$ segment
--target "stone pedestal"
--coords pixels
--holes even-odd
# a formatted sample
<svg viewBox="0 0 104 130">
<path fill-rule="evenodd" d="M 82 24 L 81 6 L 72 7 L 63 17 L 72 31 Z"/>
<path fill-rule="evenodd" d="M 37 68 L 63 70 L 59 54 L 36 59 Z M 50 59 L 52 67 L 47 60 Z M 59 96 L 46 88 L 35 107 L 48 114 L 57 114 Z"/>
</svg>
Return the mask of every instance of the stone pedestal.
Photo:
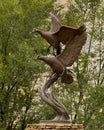
<svg viewBox="0 0 104 130">
<path fill-rule="evenodd" d="M 46 123 L 48 124 L 44 123 L 39 123 L 41 124 L 28 124 L 26 129 L 24 130 L 84 130 L 84 129 L 82 124 L 66 124 L 62 123 L 64 124 L 58 123 Z"/>
</svg>

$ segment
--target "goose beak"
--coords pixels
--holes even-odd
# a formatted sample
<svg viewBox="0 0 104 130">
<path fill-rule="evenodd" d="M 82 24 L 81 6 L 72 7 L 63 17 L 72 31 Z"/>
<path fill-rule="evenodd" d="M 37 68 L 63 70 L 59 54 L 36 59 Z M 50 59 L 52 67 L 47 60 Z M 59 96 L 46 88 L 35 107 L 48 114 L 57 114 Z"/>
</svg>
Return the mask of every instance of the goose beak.
<svg viewBox="0 0 104 130">
<path fill-rule="evenodd" d="M 36 28 L 32 28 L 34 29 L 29 33 L 31 34 L 38 31 L 37 30 Z"/>
<path fill-rule="evenodd" d="M 39 60 L 40 60 L 40 56 L 38 56 L 34 59 Z"/>
<path fill-rule="evenodd" d="M 32 31 L 32 33 L 36 32 L 37 29 L 35 27 Z"/>
</svg>

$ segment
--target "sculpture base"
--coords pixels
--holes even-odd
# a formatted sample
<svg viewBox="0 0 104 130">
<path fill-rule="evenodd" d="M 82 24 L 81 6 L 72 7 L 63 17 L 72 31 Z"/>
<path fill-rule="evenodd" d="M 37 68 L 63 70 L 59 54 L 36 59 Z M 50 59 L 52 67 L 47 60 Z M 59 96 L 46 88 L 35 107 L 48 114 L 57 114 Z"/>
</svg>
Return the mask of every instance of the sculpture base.
<svg viewBox="0 0 104 130">
<path fill-rule="evenodd" d="M 39 124 L 28 124 L 26 129 L 24 130 L 84 130 L 83 125 L 81 124 L 68 124 L 64 123 L 66 124 L 62 123 L 41 123 Z"/>
</svg>

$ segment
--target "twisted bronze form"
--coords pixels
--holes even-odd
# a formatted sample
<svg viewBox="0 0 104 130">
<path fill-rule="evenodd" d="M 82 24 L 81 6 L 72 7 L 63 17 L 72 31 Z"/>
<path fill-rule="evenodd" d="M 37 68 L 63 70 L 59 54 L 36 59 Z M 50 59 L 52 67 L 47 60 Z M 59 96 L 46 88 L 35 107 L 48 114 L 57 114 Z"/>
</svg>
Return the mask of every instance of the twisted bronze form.
<svg viewBox="0 0 104 130">
<path fill-rule="evenodd" d="M 64 104 L 61 104 L 59 100 L 57 98 L 53 91 L 52 85 L 53 85 L 55 81 L 59 78 L 59 75 L 55 73 L 53 75 L 48 78 L 43 86 L 43 88 L 42 86 L 40 90 L 39 93 L 40 91 L 40 96 L 44 102 L 45 102 L 54 109 L 56 113 L 56 117 L 52 120 L 51 121 L 53 122 L 58 121 L 56 122 L 63 121 L 68 121 L 69 120 L 69 116 L 66 109 L 63 105 Z M 50 96 L 47 92 L 49 88 L 50 89 L 51 86 L 51 91 Z"/>
</svg>

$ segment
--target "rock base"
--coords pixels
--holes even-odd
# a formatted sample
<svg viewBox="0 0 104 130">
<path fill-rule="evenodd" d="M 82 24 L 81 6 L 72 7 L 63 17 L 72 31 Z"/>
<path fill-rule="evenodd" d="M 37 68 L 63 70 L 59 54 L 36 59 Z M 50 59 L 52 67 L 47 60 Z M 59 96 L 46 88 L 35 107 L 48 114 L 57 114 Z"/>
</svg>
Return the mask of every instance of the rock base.
<svg viewBox="0 0 104 130">
<path fill-rule="evenodd" d="M 39 124 L 28 124 L 26 129 L 24 130 L 84 130 L 83 125 L 81 124 L 67 124 L 61 123 L 63 124 L 59 123 L 41 123 Z"/>
</svg>

